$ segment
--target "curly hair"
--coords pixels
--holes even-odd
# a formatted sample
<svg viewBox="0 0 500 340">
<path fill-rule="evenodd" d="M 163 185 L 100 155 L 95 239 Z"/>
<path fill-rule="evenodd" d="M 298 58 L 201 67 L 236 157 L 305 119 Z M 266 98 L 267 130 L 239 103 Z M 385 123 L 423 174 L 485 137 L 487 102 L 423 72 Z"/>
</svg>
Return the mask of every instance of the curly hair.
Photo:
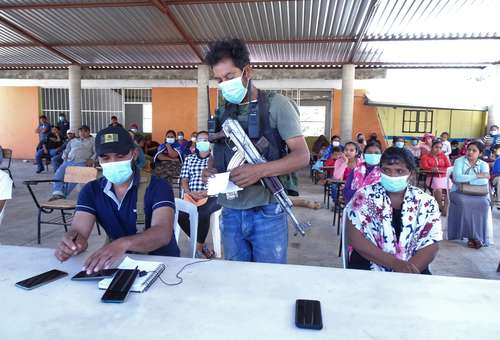
<svg viewBox="0 0 500 340">
<path fill-rule="evenodd" d="M 242 70 L 246 65 L 250 64 L 250 60 L 249 53 L 248 49 L 246 45 L 242 40 L 238 39 L 227 39 L 225 40 L 221 40 L 214 42 L 209 45 L 209 50 L 205 57 L 205 63 L 211 67 L 215 66 L 218 63 L 222 60 L 228 58 L 232 59 L 235 66 Z"/>
</svg>

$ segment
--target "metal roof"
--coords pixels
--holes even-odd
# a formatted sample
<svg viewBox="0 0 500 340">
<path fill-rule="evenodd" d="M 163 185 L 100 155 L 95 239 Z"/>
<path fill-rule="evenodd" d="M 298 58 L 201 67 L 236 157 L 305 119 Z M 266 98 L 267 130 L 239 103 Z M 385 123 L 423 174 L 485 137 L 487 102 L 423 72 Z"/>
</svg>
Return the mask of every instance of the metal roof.
<svg viewBox="0 0 500 340">
<path fill-rule="evenodd" d="M 500 0 L 300 0 L 280 1 L 258 0 L 229 0 L 225 1 L 201 0 L 2 0 L 0 4 L 0 68 L 35 67 L 63 67 L 74 62 L 88 67 L 194 67 L 201 62 L 209 43 L 221 38 L 238 37 L 247 41 L 253 63 L 262 67 L 276 67 L 283 64 L 292 67 L 338 67 L 346 63 L 353 63 L 361 67 L 480 67 L 500 62 L 500 21 L 496 17 L 500 10 Z"/>
</svg>

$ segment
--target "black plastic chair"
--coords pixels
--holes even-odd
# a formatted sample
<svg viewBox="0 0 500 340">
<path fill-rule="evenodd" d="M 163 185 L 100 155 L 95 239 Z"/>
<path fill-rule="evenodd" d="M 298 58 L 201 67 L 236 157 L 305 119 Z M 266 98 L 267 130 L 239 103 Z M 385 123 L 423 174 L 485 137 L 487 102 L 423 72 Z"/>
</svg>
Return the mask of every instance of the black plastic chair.
<svg viewBox="0 0 500 340">
<path fill-rule="evenodd" d="M 66 232 L 68 231 L 67 227 L 71 225 L 72 220 L 76 206 L 76 200 L 62 199 L 51 201 L 40 202 L 37 198 L 33 190 L 33 186 L 44 183 L 62 182 L 55 180 L 29 180 L 23 182 L 27 187 L 31 195 L 38 210 L 37 223 L 37 240 L 39 245 L 41 242 L 41 224 L 56 225 L 63 225 Z M 66 168 L 65 172 L 64 183 L 75 183 L 84 184 L 97 178 L 97 169 L 88 167 L 80 167 L 72 166 Z M 101 235 L 99 223 L 96 222 L 98 234 Z M 46 219 L 42 219 L 46 215 L 53 215 Z M 55 217 L 52 213 L 56 213 Z"/>
<path fill-rule="evenodd" d="M 10 168 L 12 161 L 12 150 L 10 149 L 2 149 L 2 152 L 4 161 L 7 160 L 7 166 L 1 166 L 0 169 L 1 170 L 6 171 L 13 182 L 13 186 L 15 189 L 15 184 L 13 178 Z M 1 165 L 3 164 L 3 160 L 2 163 Z"/>
</svg>

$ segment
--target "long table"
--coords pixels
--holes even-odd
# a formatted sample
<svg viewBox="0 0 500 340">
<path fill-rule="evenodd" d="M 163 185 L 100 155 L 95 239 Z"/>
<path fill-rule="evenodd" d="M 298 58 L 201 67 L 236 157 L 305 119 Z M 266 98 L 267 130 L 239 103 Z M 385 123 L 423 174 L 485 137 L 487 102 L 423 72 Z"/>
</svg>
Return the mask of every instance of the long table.
<svg viewBox="0 0 500 340">
<path fill-rule="evenodd" d="M 183 273 L 184 283 L 173 287 L 163 285 L 159 280 L 145 293 L 131 293 L 124 304 L 107 304 L 99 302 L 104 291 L 97 289 L 97 282 L 74 282 L 69 278 L 80 270 L 87 254 L 82 254 L 61 264 L 54 256 L 52 249 L 6 246 L 0 246 L 0 339 L 132 339 L 137 340 L 160 339 L 417 339 L 500 339 L 500 281 L 391 273 L 383 273 L 304 266 L 245 263 L 216 260 L 187 267 Z M 297 329 L 294 324 L 294 305 L 297 298 L 321 300 L 324 328 L 320 331 Z M 58 269 L 69 272 L 69 276 L 44 286 L 28 291 L 15 287 L 15 282 L 51 269 Z M 168 267 L 162 277 L 169 282 L 175 282 L 175 272 L 194 259 L 131 255 L 135 259 L 162 261 Z"/>
</svg>

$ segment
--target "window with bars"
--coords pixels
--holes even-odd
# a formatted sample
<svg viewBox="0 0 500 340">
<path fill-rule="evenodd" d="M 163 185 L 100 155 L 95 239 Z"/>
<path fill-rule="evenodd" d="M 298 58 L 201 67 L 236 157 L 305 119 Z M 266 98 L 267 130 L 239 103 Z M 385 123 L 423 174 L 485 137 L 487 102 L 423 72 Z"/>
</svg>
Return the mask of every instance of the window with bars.
<svg viewBox="0 0 500 340">
<path fill-rule="evenodd" d="M 403 110 L 403 121 L 402 132 L 407 133 L 431 133 L 433 128 L 433 110 Z"/>
<path fill-rule="evenodd" d="M 125 124 L 125 118 L 124 105 L 133 103 L 138 104 L 142 104 L 146 107 L 143 120 L 146 128 L 145 132 L 150 132 L 152 124 L 151 101 L 151 89 L 145 88 L 109 89 L 86 89 L 81 89 L 81 102 L 82 124 L 89 126 L 93 134 L 101 129 L 107 127 L 110 122 L 112 116 L 117 116 L 120 123 Z M 57 124 L 57 120 L 60 113 L 64 113 L 68 119 L 69 115 L 69 90 L 66 88 L 41 88 L 42 110 L 43 114 L 47 116 L 51 124 Z"/>
</svg>

